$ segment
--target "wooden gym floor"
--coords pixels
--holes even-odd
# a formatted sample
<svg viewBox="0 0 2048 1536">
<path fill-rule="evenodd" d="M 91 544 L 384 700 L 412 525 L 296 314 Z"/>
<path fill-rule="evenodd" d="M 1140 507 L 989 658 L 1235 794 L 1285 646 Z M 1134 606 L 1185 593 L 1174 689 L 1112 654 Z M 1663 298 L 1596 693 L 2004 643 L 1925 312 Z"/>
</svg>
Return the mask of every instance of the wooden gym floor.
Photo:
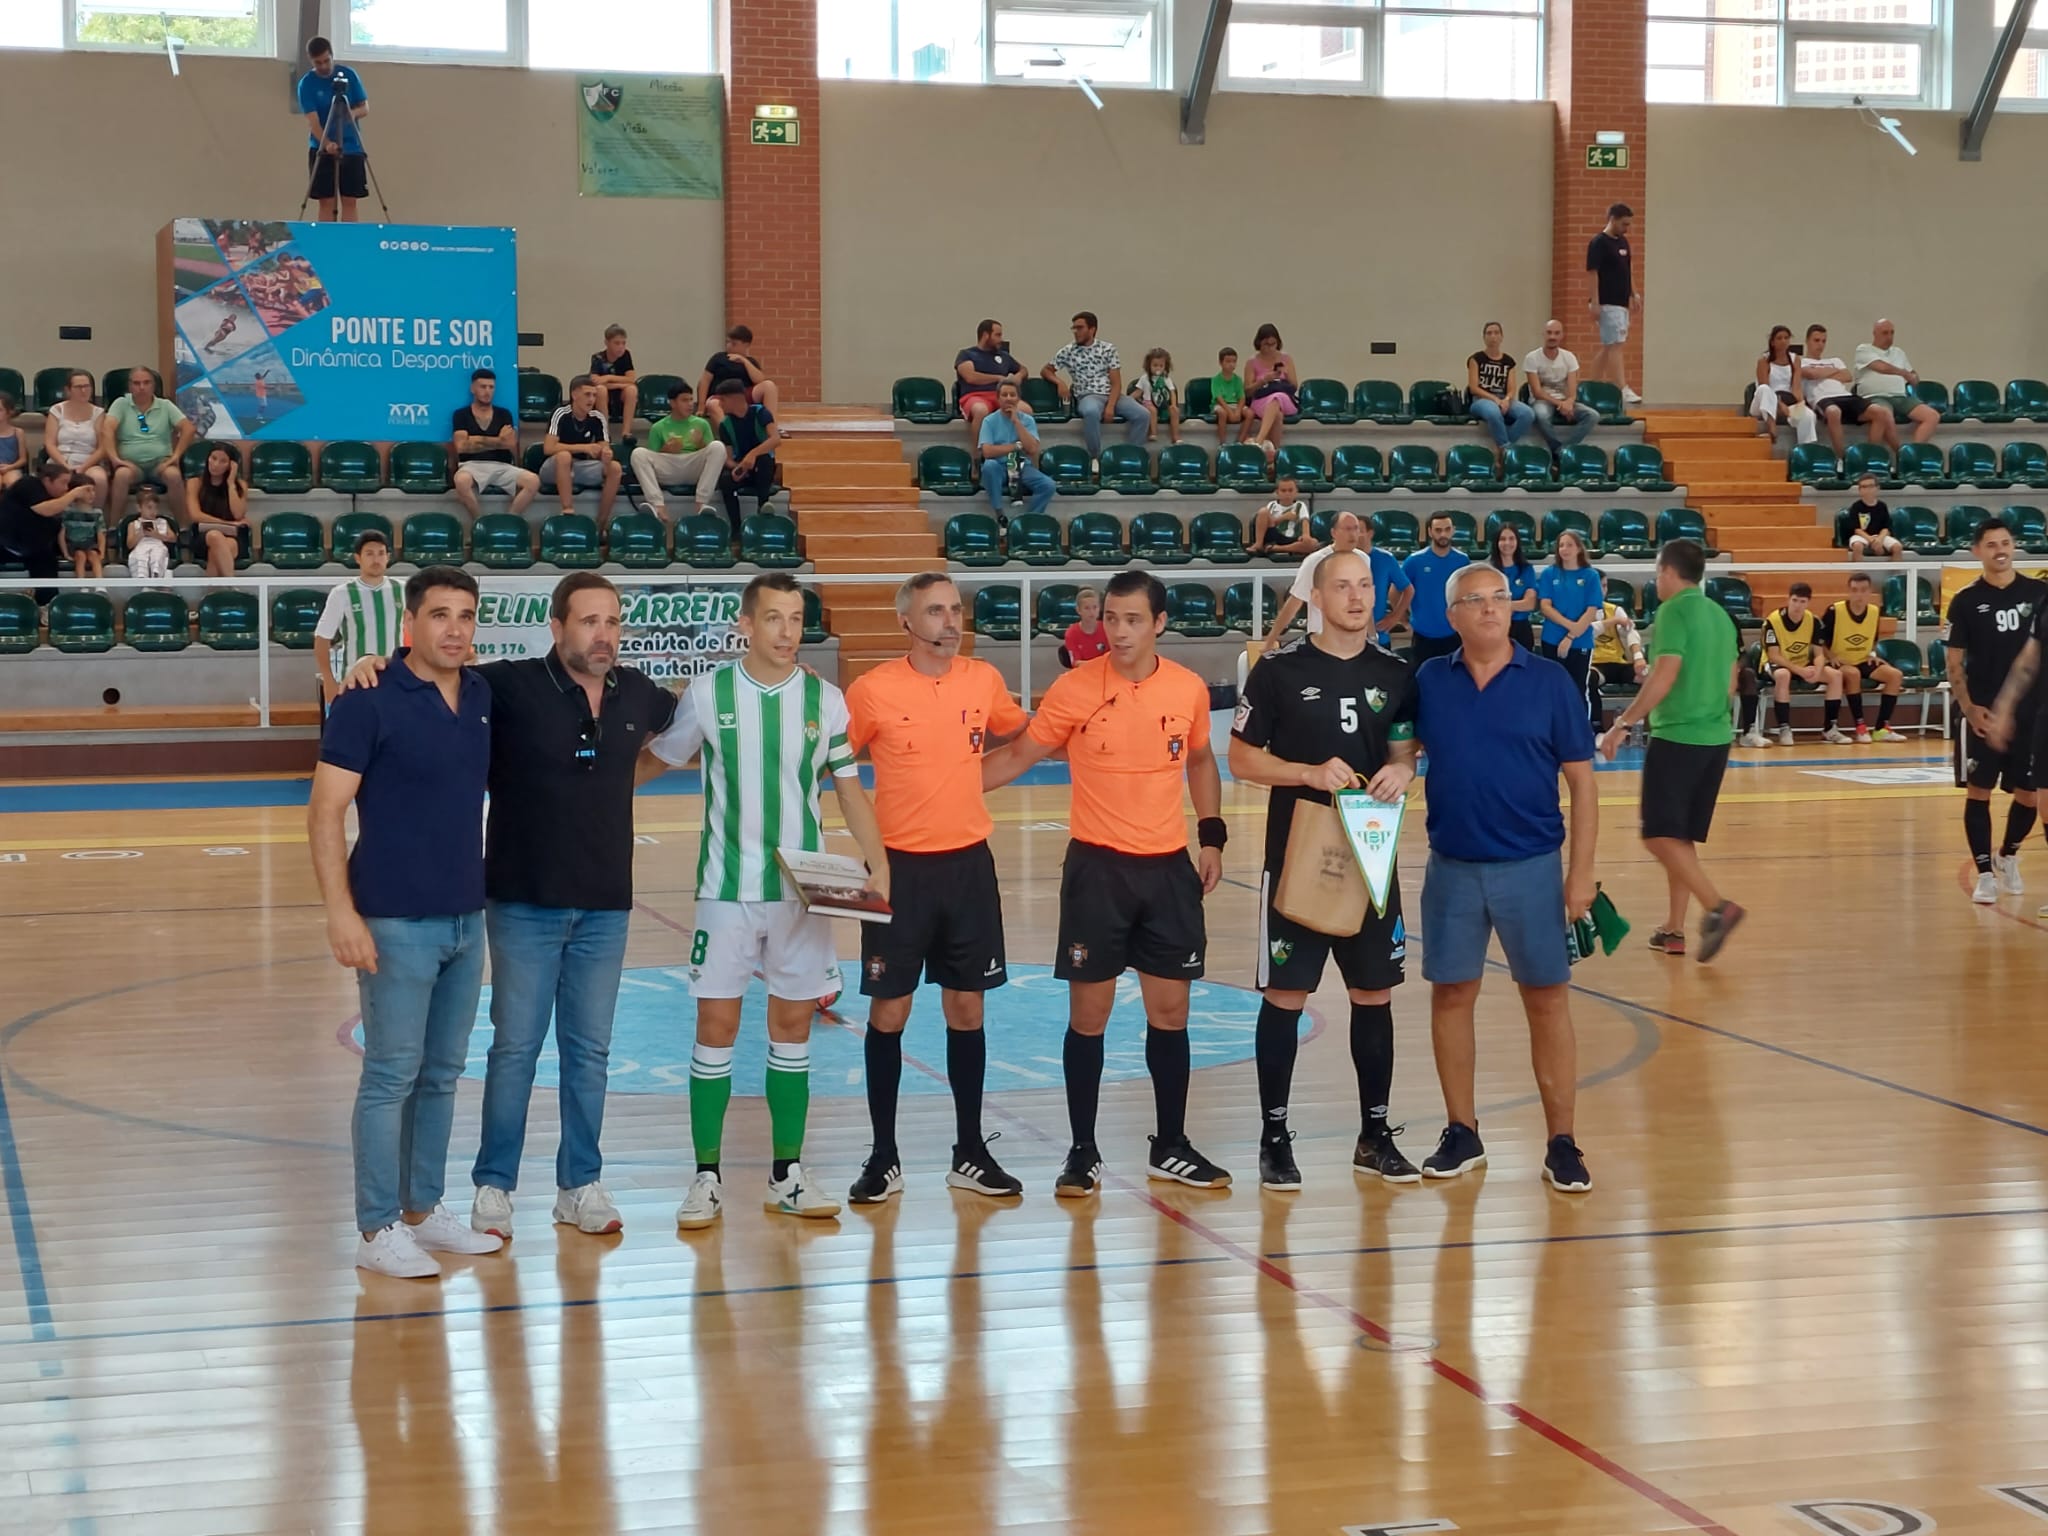
<svg viewBox="0 0 2048 1536">
<path fill-rule="evenodd" d="M 10 1226 L 0 1237 L 0 1528 L 10 1532 L 713 1532 L 728 1536 L 1337 1532 L 1348 1527 L 1514 1533 L 2048 1532 L 2047 938 L 2034 915 L 2048 866 L 2034 844 L 2035 895 L 1976 910 L 1964 894 L 1959 793 L 1912 770 L 1938 745 L 1738 754 L 1710 857 L 1752 919 L 1714 968 L 1647 953 L 1662 886 L 1632 837 L 1634 773 L 1603 772 L 1602 879 L 1637 928 L 1636 943 L 1579 968 L 1580 1130 L 1597 1186 L 1580 1199 L 1547 1191 L 1523 1029 L 1504 975 L 1481 1002 L 1481 1095 L 1491 1166 L 1463 1181 L 1398 1190 L 1355 1183 L 1347 1165 L 1357 1110 L 1338 987 L 1325 985 L 1293 1105 L 1307 1187 L 1295 1197 L 1260 1194 L 1245 1002 L 1195 1026 L 1236 1044 L 1195 1080 L 1192 1133 L 1240 1182 L 1212 1195 L 1142 1181 L 1150 1091 L 1139 1073 L 1106 1088 L 1103 1142 L 1116 1178 L 1100 1200 L 1068 1205 L 1048 1193 L 1067 1135 L 1057 1079 L 1058 992 L 1042 985 L 1009 1014 L 1053 1060 L 992 1071 L 989 1121 L 1029 1194 L 1006 1206 L 943 1188 L 950 1101 L 907 1083 L 902 1138 L 911 1185 L 899 1204 L 803 1226 L 758 1211 L 767 1129 L 757 1097 L 734 1104 L 724 1228 L 681 1237 L 670 1220 L 689 1168 L 686 1101 L 677 1091 L 614 1094 L 606 1146 L 626 1233 L 595 1240 L 549 1226 L 554 1096 L 537 1091 L 514 1245 L 424 1285 L 363 1276 L 349 1266 L 350 980 L 328 960 L 296 806 L 169 803 L 0 814 L 5 1003 L 0 1012 L 0 1155 Z M 645 796 L 629 992 L 687 960 L 696 799 Z M 1049 963 L 1065 790 L 1004 791 L 998 837 L 1013 962 Z M 1230 786 L 1236 835 L 1210 913 L 1212 1002 L 1251 979 L 1261 794 Z M 1411 949 L 1393 1104 L 1418 1161 L 1441 1125 L 1417 952 Z M 842 1189 L 868 1146 L 856 1073 L 820 1086 L 806 1163 Z M 479 1092 L 465 1081 L 451 1155 L 450 1198 L 465 1211 Z M 688 1010 L 671 987 L 642 1040 L 687 1061 Z M 912 1079 L 944 1062 L 939 1033 L 920 1018 L 909 1040 Z M 856 1064 L 860 999 L 847 998 L 835 1051 Z M 1120 1008 L 1113 1043 L 1135 1049 L 1137 1016 Z"/>
</svg>

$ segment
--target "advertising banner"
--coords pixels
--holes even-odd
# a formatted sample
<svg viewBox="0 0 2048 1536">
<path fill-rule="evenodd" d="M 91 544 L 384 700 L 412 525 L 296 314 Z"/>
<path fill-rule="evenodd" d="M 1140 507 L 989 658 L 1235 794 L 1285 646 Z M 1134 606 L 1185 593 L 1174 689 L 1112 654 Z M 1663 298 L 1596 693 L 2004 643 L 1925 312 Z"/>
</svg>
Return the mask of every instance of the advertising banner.
<svg viewBox="0 0 2048 1536">
<path fill-rule="evenodd" d="M 723 197 L 723 137 L 725 82 L 721 76 L 579 76 L 578 147 L 579 195 L 586 197 L 658 197 L 713 200 Z"/>
<path fill-rule="evenodd" d="M 516 251 L 513 229 L 180 218 L 159 232 L 159 319 L 161 370 L 175 399 L 204 437 L 313 441 L 446 439 L 452 414 L 469 399 L 469 375 L 480 366 L 498 371 L 502 401 L 511 402 L 517 355 Z"/>
<path fill-rule="evenodd" d="M 742 582 L 638 587 L 620 581 L 623 627 L 619 659 L 664 684 L 699 676 L 744 653 L 744 644 L 736 629 Z M 558 576 L 530 579 L 489 578 L 479 604 L 475 649 L 478 661 L 545 656 L 553 646 L 548 616 L 550 595 Z"/>
</svg>

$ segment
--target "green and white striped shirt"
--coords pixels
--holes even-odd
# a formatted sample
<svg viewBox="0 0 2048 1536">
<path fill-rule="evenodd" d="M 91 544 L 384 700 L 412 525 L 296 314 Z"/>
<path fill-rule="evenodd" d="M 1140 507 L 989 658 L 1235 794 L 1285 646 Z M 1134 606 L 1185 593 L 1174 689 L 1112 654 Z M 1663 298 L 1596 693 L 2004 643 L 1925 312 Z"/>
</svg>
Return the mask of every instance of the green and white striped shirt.
<svg viewBox="0 0 2048 1536">
<path fill-rule="evenodd" d="M 400 584 L 388 578 L 374 587 L 357 578 L 353 578 L 330 589 L 314 635 L 332 642 L 331 652 L 337 678 L 363 656 L 390 656 L 402 643 L 403 595 Z"/>
<path fill-rule="evenodd" d="M 705 812 L 698 864 L 698 899 L 743 902 L 794 900 L 795 896 L 774 857 L 776 848 L 815 852 L 823 850 L 820 793 L 825 778 L 858 774 L 848 739 L 848 710 L 841 690 L 800 669 L 772 688 L 761 684 L 737 661 L 693 681 L 671 726 L 651 743 L 657 756 L 680 767 L 701 751 Z"/>
</svg>

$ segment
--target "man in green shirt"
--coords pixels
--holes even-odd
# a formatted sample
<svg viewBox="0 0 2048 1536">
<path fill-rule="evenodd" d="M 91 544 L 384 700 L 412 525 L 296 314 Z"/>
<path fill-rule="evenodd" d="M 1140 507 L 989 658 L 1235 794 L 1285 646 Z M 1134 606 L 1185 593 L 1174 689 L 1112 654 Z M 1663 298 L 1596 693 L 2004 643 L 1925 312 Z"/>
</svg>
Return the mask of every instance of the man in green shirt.
<svg viewBox="0 0 2048 1536">
<path fill-rule="evenodd" d="M 1250 421 L 1244 378 L 1237 372 L 1238 355 L 1234 348 L 1226 347 L 1219 352 L 1219 372 L 1210 380 L 1212 409 L 1216 426 L 1219 446 L 1227 441 L 1229 431 L 1234 425 L 1241 430 Z"/>
<path fill-rule="evenodd" d="M 1600 740 L 1599 749 L 1610 761 L 1636 721 L 1649 717 L 1650 741 L 1643 768 L 1640 796 L 1642 840 L 1666 872 L 1669 901 L 1667 920 L 1650 938 L 1651 947 L 1674 957 L 1685 953 L 1684 924 L 1689 898 L 1697 898 L 1703 910 L 1698 959 L 1710 962 L 1746 912 L 1720 895 L 1701 866 L 1696 847 L 1707 840 L 1732 741 L 1730 698 L 1737 685 L 1739 635 L 1731 615 L 1699 589 L 1705 572 L 1705 551 L 1693 540 L 1677 539 L 1663 545 L 1655 570 L 1660 603 L 1650 635 L 1650 667 L 1637 696 Z"/>
<path fill-rule="evenodd" d="M 185 496 L 179 458 L 195 437 L 195 429 L 174 401 L 157 396 L 157 376 L 148 367 L 136 367 L 129 374 L 130 393 L 114 401 L 102 419 L 102 445 L 112 473 L 108 513 L 109 523 L 120 522 L 130 490 L 140 482 L 154 481 L 161 485 L 171 508 L 183 508 Z"/>
<path fill-rule="evenodd" d="M 694 391 L 689 384 L 679 381 L 668 391 L 668 414 L 651 426 L 646 445 L 633 450 L 630 456 L 631 469 L 644 494 L 643 508 L 666 520 L 664 486 L 695 485 L 696 511 L 702 514 L 709 506 L 728 458 L 727 446 L 715 433 L 707 419 L 694 413 Z"/>
</svg>

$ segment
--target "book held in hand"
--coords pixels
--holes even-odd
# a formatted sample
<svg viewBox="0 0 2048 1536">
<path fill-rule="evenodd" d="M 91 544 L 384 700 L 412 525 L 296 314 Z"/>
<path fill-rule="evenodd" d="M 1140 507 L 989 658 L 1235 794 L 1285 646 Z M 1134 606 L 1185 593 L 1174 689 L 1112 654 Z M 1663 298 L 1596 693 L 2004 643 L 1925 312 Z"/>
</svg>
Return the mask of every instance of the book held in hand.
<svg viewBox="0 0 2048 1536">
<path fill-rule="evenodd" d="M 892 914 L 886 900 L 869 886 L 867 868 L 860 858 L 821 852 L 812 852 L 777 848 L 776 860 L 807 911 L 822 915 L 846 917 L 871 922 L 888 923 Z"/>
</svg>

